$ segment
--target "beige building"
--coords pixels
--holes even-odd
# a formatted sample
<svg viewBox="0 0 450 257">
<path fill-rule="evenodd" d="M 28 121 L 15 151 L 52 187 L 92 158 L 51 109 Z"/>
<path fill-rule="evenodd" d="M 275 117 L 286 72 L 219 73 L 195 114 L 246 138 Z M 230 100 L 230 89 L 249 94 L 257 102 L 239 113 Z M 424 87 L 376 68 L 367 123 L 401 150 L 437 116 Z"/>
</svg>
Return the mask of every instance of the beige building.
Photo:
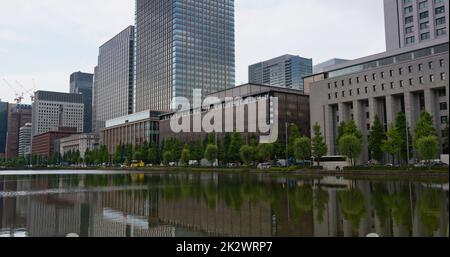
<svg viewBox="0 0 450 257">
<path fill-rule="evenodd" d="M 70 151 L 75 151 L 79 150 L 80 152 L 81 157 L 84 158 L 87 149 L 91 150 L 96 149 L 99 145 L 99 137 L 97 134 L 91 133 L 93 134 L 77 134 L 67 137 L 60 139 L 59 144 L 60 148 L 60 152 L 62 155 Z"/>
</svg>

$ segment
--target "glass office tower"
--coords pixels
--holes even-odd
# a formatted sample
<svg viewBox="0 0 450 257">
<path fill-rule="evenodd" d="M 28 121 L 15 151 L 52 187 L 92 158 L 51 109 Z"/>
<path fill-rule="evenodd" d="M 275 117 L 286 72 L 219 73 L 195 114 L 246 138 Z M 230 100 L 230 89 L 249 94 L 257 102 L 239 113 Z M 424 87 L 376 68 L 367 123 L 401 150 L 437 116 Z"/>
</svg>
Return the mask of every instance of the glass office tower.
<svg viewBox="0 0 450 257">
<path fill-rule="evenodd" d="M 147 110 L 170 111 L 175 107 L 172 101 L 173 97 L 183 96 L 192 99 L 193 89 L 201 89 L 204 96 L 216 91 L 234 87 L 235 83 L 235 52 L 234 19 L 234 0 L 140 0 L 136 0 L 136 48 L 135 69 L 136 75 L 134 105 L 134 111 L 138 112 Z"/>
</svg>

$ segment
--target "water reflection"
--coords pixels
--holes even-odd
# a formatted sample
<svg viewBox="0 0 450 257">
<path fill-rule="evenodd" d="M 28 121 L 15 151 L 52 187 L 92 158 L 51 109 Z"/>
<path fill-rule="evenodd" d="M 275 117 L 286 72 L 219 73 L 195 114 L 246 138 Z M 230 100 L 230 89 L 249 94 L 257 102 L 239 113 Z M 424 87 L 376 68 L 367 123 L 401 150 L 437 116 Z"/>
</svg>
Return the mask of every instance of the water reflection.
<svg viewBox="0 0 450 257">
<path fill-rule="evenodd" d="M 321 236 L 365 236 L 371 232 L 390 237 L 435 236 L 448 236 L 448 184 L 440 184 L 359 180 L 355 181 L 332 177 L 317 179 L 296 179 L 279 176 L 240 174 L 195 173 L 191 174 L 75 175 L 0 176 L 0 236 L 63 237 L 72 232 L 84 237 L 164 237 L 187 236 L 248 236 L 255 237 L 290 236 L 301 237 Z"/>
</svg>

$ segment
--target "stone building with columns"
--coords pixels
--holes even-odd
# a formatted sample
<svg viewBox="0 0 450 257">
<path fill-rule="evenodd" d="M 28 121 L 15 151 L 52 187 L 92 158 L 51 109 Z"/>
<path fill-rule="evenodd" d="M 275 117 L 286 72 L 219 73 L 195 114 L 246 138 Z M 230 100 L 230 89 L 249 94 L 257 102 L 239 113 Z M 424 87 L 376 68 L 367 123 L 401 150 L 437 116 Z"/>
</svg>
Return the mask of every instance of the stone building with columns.
<svg viewBox="0 0 450 257">
<path fill-rule="evenodd" d="M 305 86 L 310 86 L 311 120 L 311 127 L 316 123 L 320 125 L 328 146 L 330 155 L 338 154 L 338 148 L 336 140 L 338 134 L 338 128 L 341 122 L 353 119 L 363 132 L 364 151 L 360 159 L 360 163 L 365 163 L 372 158 L 368 149 L 368 133 L 376 115 L 378 115 L 384 124 L 386 129 L 390 123 L 394 123 L 398 112 L 405 112 L 408 124 L 413 134 L 421 112 L 426 111 L 432 115 L 441 145 L 443 144 L 443 131 L 448 122 L 449 90 L 448 72 L 449 68 L 449 42 L 447 38 L 421 44 L 415 45 L 365 57 L 328 67 L 321 73 L 315 74 L 305 78 Z"/>
</svg>

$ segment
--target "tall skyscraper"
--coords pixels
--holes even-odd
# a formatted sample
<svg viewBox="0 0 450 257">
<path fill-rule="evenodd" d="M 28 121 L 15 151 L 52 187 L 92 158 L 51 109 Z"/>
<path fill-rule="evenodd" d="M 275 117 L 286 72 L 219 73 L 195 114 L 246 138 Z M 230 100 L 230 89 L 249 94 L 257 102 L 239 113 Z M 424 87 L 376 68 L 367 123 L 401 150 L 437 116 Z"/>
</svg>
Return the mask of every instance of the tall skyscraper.
<svg viewBox="0 0 450 257">
<path fill-rule="evenodd" d="M 133 113 L 134 60 L 134 43 L 135 31 L 133 26 L 130 26 L 101 46 L 99 50 L 98 65 L 95 69 L 94 82 L 94 129 L 96 132 L 105 127 L 105 121 Z"/>
<path fill-rule="evenodd" d="M 12 158 L 17 157 L 19 153 L 19 138 L 20 128 L 26 124 L 31 122 L 32 118 L 32 105 L 16 104 L 9 104 L 8 117 L 8 124 L 6 146 L 6 158 Z"/>
<path fill-rule="evenodd" d="M 388 51 L 423 42 L 448 37 L 449 19 L 449 0 L 384 0 L 386 36 L 386 43 Z"/>
<path fill-rule="evenodd" d="M 93 101 L 92 97 L 93 87 L 93 74 L 78 72 L 76 72 L 70 75 L 70 93 L 79 94 L 83 94 L 84 110 L 84 124 L 83 133 L 92 133 L 92 107 Z"/>
<path fill-rule="evenodd" d="M 76 132 L 83 133 L 84 109 L 83 96 L 80 94 L 74 94 L 43 91 L 37 91 L 35 94 L 35 100 L 33 104 L 32 127 L 32 135 L 35 136 L 45 133 L 60 127 L 76 128 Z"/>
<path fill-rule="evenodd" d="M 298 56 L 289 55 L 285 55 L 249 66 L 249 83 L 273 86 L 276 87 L 282 87 L 295 89 L 304 91 L 304 86 L 303 77 L 311 75 L 313 71 L 312 66 L 312 59 L 309 59 Z"/>
<path fill-rule="evenodd" d="M 201 89 L 204 96 L 216 91 L 234 87 L 235 83 L 235 52 L 234 19 L 234 0 L 151 0 L 136 0 L 136 73 L 135 112 L 146 111 L 146 110 L 169 111 L 173 109 L 172 97 L 187 97 L 192 99 L 192 89 Z"/>
<path fill-rule="evenodd" d="M 8 118 L 8 105 L 10 105 L 6 102 L 0 102 L 0 158 L 5 155 L 6 149 L 6 138 L 7 134 Z"/>
</svg>

